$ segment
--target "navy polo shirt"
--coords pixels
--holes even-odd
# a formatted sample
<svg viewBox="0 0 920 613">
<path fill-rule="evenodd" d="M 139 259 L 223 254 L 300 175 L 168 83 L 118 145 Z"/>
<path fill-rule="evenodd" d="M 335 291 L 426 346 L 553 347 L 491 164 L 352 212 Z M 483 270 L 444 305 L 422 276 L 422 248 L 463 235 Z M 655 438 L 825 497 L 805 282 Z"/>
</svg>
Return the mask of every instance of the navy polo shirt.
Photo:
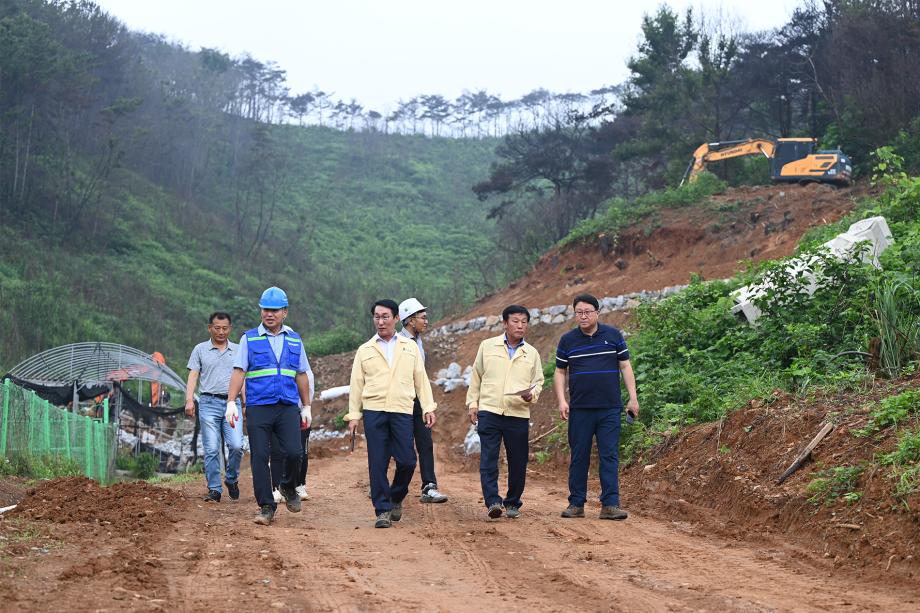
<svg viewBox="0 0 920 613">
<path fill-rule="evenodd" d="M 591 337 L 583 333 L 578 327 L 562 336 L 558 344 L 556 355 L 556 369 L 568 370 L 568 380 L 570 409 L 592 409 L 623 408 L 621 396 L 619 362 L 629 360 L 628 348 L 621 331 L 614 327 L 598 323 L 598 329 Z"/>
</svg>

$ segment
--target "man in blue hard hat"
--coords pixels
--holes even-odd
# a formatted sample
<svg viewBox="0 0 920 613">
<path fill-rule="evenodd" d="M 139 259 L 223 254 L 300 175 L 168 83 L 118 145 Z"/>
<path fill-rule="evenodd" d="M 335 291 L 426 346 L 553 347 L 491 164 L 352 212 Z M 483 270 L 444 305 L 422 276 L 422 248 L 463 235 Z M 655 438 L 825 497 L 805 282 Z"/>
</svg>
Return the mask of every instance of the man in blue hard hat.
<svg viewBox="0 0 920 613">
<path fill-rule="evenodd" d="M 290 512 L 301 512 L 301 499 L 294 489 L 303 453 L 300 441 L 300 426 L 304 421 L 309 428 L 311 421 L 311 370 L 301 337 L 283 323 L 288 313 L 288 297 L 279 287 L 270 287 L 263 292 L 259 303 L 262 324 L 242 334 L 228 393 L 226 416 L 232 428 L 240 420 L 236 402 L 245 382 L 246 409 L 254 492 L 260 509 L 254 520 L 258 524 L 271 525 L 276 509 L 269 470 L 270 442 L 273 434 L 277 437 L 284 465 L 283 476 L 279 489 Z"/>
</svg>

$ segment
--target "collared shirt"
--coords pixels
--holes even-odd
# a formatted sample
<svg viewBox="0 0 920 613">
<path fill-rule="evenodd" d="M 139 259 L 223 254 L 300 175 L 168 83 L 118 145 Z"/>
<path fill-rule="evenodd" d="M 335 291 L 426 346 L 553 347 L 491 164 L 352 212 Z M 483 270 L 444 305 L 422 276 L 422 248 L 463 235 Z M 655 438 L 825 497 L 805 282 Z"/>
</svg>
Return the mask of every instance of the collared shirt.
<svg viewBox="0 0 920 613">
<path fill-rule="evenodd" d="M 273 334 L 266 329 L 263 323 L 258 326 L 258 334 L 266 336 L 272 349 L 277 361 L 279 362 L 283 348 L 285 334 L 294 331 L 288 326 L 284 324 L 277 334 Z M 248 370 L 248 345 L 245 332 L 241 338 L 239 344 L 239 351 L 235 357 L 233 367 L 238 368 L 244 371 Z M 304 347 L 304 343 L 300 342 L 301 348 L 298 372 L 311 372 L 311 368 Z"/>
<path fill-rule="evenodd" d="M 568 371 L 568 384 L 571 409 L 590 409 L 622 408 L 620 381 L 619 362 L 629 360 L 629 352 L 623 335 L 617 328 L 599 323 L 595 334 L 587 335 L 577 327 L 561 337 L 557 347 L 556 368 Z"/>
<path fill-rule="evenodd" d="M 199 384 L 199 393 L 206 394 L 227 394 L 235 358 L 240 353 L 239 345 L 228 341 L 226 348 L 220 349 L 210 340 L 197 344 L 191 353 L 187 366 L 190 371 L 196 371 L 200 373 Z"/>
<path fill-rule="evenodd" d="M 422 357 L 423 362 L 427 361 L 422 341 L 420 336 L 412 336 L 407 329 L 404 327 L 397 333 L 405 337 L 415 341 L 418 347 Z"/>
<path fill-rule="evenodd" d="M 386 341 L 379 336 L 379 334 L 375 334 L 372 338 L 378 345 L 385 356 L 388 363 L 392 368 L 394 356 L 394 352 L 397 342 L 396 333 Z"/>
<path fill-rule="evenodd" d="M 524 345 L 525 342 L 522 337 L 519 343 L 513 346 L 509 343 L 508 338 L 506 333 L 504 336 L 504 343 L 508 352 L 509 358 L 513 358 L 516 350 Z"/>
</svg>

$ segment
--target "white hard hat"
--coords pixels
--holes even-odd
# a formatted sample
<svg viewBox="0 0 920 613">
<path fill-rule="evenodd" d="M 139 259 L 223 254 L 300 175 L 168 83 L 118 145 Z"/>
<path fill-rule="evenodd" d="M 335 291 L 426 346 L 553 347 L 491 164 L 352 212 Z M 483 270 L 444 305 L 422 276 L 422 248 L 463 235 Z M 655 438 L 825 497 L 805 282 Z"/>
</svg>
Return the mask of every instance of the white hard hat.
<svg viewBox="0 0 920 613">
<path fill-rule="evenodd" d="M 416 298 L 409 298 L 400 303 L 399 308 L 399 317 L 401 321 L 404 321 L 419 311 L 426 310 L 426 307 L 421 304 Z"/>
</svg>

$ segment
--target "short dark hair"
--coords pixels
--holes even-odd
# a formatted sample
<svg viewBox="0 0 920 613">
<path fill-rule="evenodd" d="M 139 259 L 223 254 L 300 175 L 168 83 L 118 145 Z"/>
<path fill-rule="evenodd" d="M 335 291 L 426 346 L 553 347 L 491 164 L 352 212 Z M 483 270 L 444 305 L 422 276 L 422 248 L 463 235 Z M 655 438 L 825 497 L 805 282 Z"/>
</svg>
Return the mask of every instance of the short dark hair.
<svg viewBox="0 0 920 613">
<path fill-rule="evenodd" d="M 578 303 L 586 303 L 591 305 L 596 309 L 594 310 L 599 310 L 599 303 L 598 299 L 594 296 L 590 294 L 584 293 L 586 294 L 581 294 L 575 297 L 572 305 L 574 309 Z"/>
<path fill-rule="evenodd" d="M 377 306 L 381 306 L 390 309 L 394 317 L 398 317 L 398 304 L 394 300 L 388 299 L 382 299 L 376 301 L 373 305 L 370 310 L 371 315 L 374 315 L 375 310 Z"/>
<path fill-rule="evenodd" d="M 227 312 L 216 311 L 209 316 L 208 323 L 212 325 L 215 319 L 226 320 L 232 324 L 232 320 L 230 314 L 226 313 Z"/>
<path fill-rule="evenodd" d="M 522 314 L 527 316 L 527 322 L 531 321 L 530 320 L 530 313 L 527 308 L 520 305 L 508 305 L 502 312 L 502 321 L 507 321 L 512 314 Z"/>
</svg>

